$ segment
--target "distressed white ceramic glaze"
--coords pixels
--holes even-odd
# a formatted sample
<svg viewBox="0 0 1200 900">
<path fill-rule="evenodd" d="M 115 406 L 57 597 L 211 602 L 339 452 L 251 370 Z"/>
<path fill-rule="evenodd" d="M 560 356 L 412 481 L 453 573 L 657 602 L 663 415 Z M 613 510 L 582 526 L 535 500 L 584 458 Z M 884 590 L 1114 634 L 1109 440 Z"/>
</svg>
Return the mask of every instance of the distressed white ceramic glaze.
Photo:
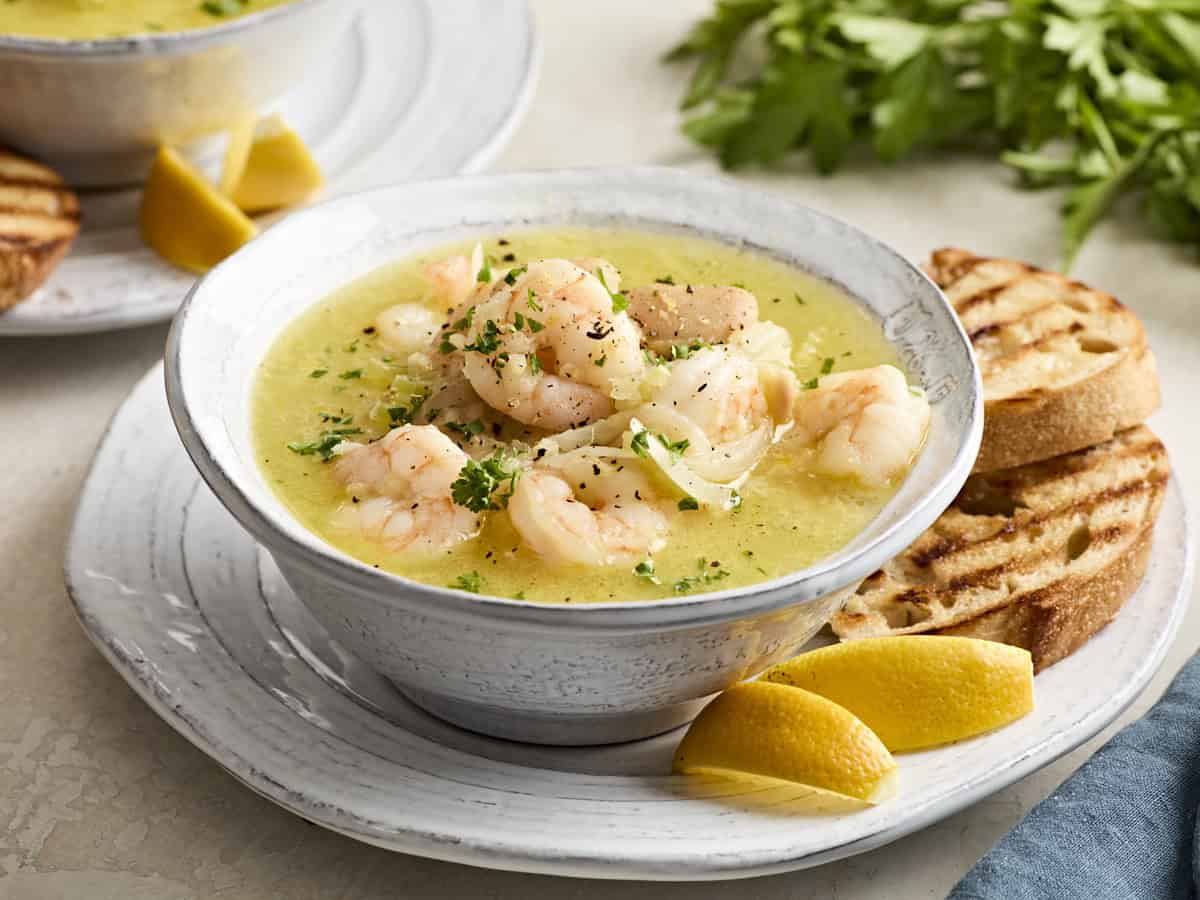
<svg viewBox="0 0 1200 900">
<path fill-rule="evenodd" d="M 263 112 L 278 112 L 304 137 L 329 179 L 323 196 L 335 196 L 405 179 L 434 177 L 481 169 L 502 150 L 532 96 L 540 53 L 526 0 L 406 0 L 402 2 L 365 2 L 360 14 L 333 52 L 309 62 L 309 77 Z M 37 294 L 0 317 L 0 337 L 92 332 L 131 327 L 170 319 L 195 279 L 164 262 L 142 244 L 135 227 L 140 191 L 83 193 L 83 229 L 71 252 Z M 219 153 L 208 157 L 210 175 L 217 171 Z"/>
<path fill-rule="evenodd" d="M 83 491 L 68 551 L 67 580 L 81 621 L 98 647 L 132 686 L 168 723 L 256 791 L 315 823 L 382 847 L 469 864 L 566 875 L 619 878 L 710 879 L 756 875 L 815 865 L 871 849 L 941 819 L 1043 766 L 1096 733 L 1130 704 L 1160 664 L 1185 610 L 1191 566 L 1181 492 L 1173 481 L 1161 513 L 1146 581 L 1115 620 L 1078 653 L 1037 676 L 1035 712 L 999 732 L 936 750 L 899 756 L 901 779 L 898 796 L 882 806 L 845 815 L 816 814 L 801 788 L 754 789 L 735 783 L 666 776 L 679 731 L 645 741 L 599 748 L 546 748 L 494 740 L 453 728 L 419 711 L 352 653 L 330 639 L 294 596 L 272 563 L 206 489 L 172 433 L 157 366 L 117 413 Z"/>
<path fill-rule="evenodd" d="M 159 143 L 186 145 L 229 126 L 232 117 L 273 100 L 304 79 L 313 62 L 332 56 L 360 0 L 297 0 L 287 5 L 195 30 L 92 40 L 62 40 L 0 35 L 0 141 L 50 163 L 75 187 L 107 187 L 140 183 Z"/>
<path fill-rule="evenodd" d="M 185 446 L 217 496 L 271 553 L 295 592 L 332 635 L 426 707 L 457 723 L 503 737 L 561 744 L 612 742 L 656 734 L 692 718 L 703 698 L 796 652 L 861 580 L 913 541 L 948 505 L 966 478 L 977 451 L 982 419 L 978 370 L 957 319 L 937 288 L 904 258 L 858 230 L 803 206 L 720 180 L 665 169 L 592 170 L 449 179 L 375 190 L 301 211 L 223 263 L 197 285 L 176 318 L 166 353 L 167 396 Z M 254 458 L 248 399 L 260 361 L 283 327 L 329 292 L 388 262 L 455 239 L 534 224 L 566 223 L 688 230 L 734 245 L 751 246 L 841 285 L 879 320 L 933 406 L 929 436 L 917 463 L 887 507 L 842 551 L 799 573 L 750 587 L 657 602 L 550 605 L 491 598 L 416 583 L 365 565 L 326 544 L 295 521 L 266 482 Z"/>
</svg>

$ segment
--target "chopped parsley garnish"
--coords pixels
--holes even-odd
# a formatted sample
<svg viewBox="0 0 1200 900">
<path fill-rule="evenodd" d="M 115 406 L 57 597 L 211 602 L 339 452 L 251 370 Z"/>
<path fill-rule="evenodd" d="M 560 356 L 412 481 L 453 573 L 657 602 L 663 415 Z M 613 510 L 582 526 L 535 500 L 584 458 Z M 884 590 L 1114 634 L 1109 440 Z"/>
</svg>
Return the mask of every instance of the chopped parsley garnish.
<svg viewBox="0 0 1200 900">
<path fill-rule="evenodd" d="M 656 585 L 661 585 L 661 580 L 656 574 L 654 560 L 648 559 L 637 564 L 633 571 L 636 576 L 644 579 L 650 583 Z"/>
<path fill-rule="evenodd" d="M 307 442 L 290 442 L 286 445 L 288 449 L 300 455 L 319 455 L 324 462 L 332 458 L 334 448 L 345 440 L 348 436 L 362 434 L 362 429 L 355 427 L 341 427 L 324 432 L 315 440 Z"/>
<path fill-rule="evenodd" d="M 657 366 L 665 366 L 667 363 L 665 359 L 652 351 L 644 348 L 643 355 L 647 364 Z"/>
<path fill-rule="evenodd" d="M 454 422 L 446 423 L 445 428 L 450 431 L 458 433 L 469 440 L 472 437 L 481 434 L 484 430 L 484 425 L 481 420 L 477 419 L 466 423 Z"/>
<path fill-rule="evenodd" d="M 670 352 L 670 360 L 686 359 L 698 351 L 711 345 L 699 340 L 694 340 L 687 344 L 682 344 L 672 345 Z"/>
<path fill-rule="evenodd" d="M 631 449 L 639 456 L 643 458 L 648 458 L 649 438 L 649 432 L 643 430 L 636 433 L 631 440 Z"/>
<path fill-rule="evenodd" d="M 826 357 L 823 361 L 820 370 L 820 375 L 826 375 L 832 372 L 835 364 L 834 358 L 830 357 Z"/>
<path fill-rule="evenodd" d="M 728 577 L 731 573 L 721 568 L 717 562 L 709 563 L 705 558 L 698 559 L 697 574 L 681 578 L 673 584 L 674 593 L 681 594 L 688 593 L 698 587 L 706 587 L 716 583 Z"/>
<path fill-rule="evenodd" d="M 352 380 L 361 378 L 363 374 L 364 369 L 354 369 L 352 370 L 348 370 L 340 373 L 338 377 L 343 380 Z"/>
<path fill-rule="evenodd" d="M 656 435 L 659 442 L 668 450 L 673 462 L 679 460 L 691 444 L 688 439 L 672 442 L 665 436 L 661 434 Z"/>
<path fill-rule="evenodd" d="M 472 593 L 480 594 L 482 591 L 484 580 L 478 572 L 473 570 L 471 572 L 457 576 L 455 580 L 448 585 L 449 587 Z"/>
<path fill-rule="evenodd" d="M 310 372 L 308 377 L 315 379 L 318 379 L 329 373 L 327 368 L 318 368 L 314 369 Z"/>
<path fill-rule="evenodd" d="M 358 347 L 360 339 L 356 338 L 349 344 L 344 348 L 346 352 L 352 353 L 357 352 Z"/>
<path fill-rule="evenodd" d="M 245 11 L 249 4 L 249 0 L 206 0 L 199 5 L 201 10 L 217 17 L 237 15 Z"/>
<path fill-rule="evenodd" d="M 493 353 L 499 348 L 500 328 L 494 320 L 489 319 L 484 324 L 482 333 L 477 336 L 476 340 L 464 346 L 462 350 L 477 352 L 487 355 Z"/>
<path fill-rule="evenodd" d="M 543 366 L 540 359 L 536 355 L 530 354 L 527 358 L 529 371 L 533 374 L 540 374 L 543 370 Z"/>
<path fill-rule="evenodd" d="M 527 307 L 532 311 L 539 312 L 543 311 L 543 307 L 537 302 L 536 295 L 532 288 L 529 288 L 526 303 Z"/>
<path fill-rule="evenodd" d="M 609 287 L 606 280 L 603 267 L 597 267 L 596 274 L 602 285 L 611 298 L 613 314 L 620 313 L 628 308 L 628 299 L 622 292 L 613 292 Z"/>
<path fill-rule="evenodd" d="M 537 333 L 542 331 L 546 326 L 541 322 L 532 318 L 526 318 L 531 333 Z"/>
<path fill-rule="evenodd" d="M 796 301 L 799 305 L 806 305 L 806 301 L 799 293 L 795 293 L 794 297 Z"/>
<path fill-rule="evenodd" d="M 699 502 L 691 496 L 680 499 L 677 505 L 680 511 L 693 511 L 699 509 Z"/>
<path fill-rule="evenodd" d="M 410 397 L 407 405 L 403 406 L 388 407 L 387 412 L 392 426 L 411 424 L 429 395 L 428 393 L 417 393 Z"/>
<path fill-rule="evenodd" d="M 603 367 L 607 360 L 607 355 L 605 354 L 599 358 L 593 361 L 596 367 Z"/>
<path fill-rule="evenodd" d="M 672 275 L 668 274 L 667 275 L 661 276 L 655 279 L 656 284 L 657 283 L 669 285 L 675 285 L 676 283 Z"/>
<path fill-rule="evenodd" d="M 344 410 L 339 410 L 338 414 L 322 412 L 318 412 L 318 416 L 322 422 L 331 423 L 337 426 L 344 426 L 352 424 L 354 415 L 346 414 Z"/>
<path fill-rule="evenodd" d="M 523 314 L 515 311 L 513 319 L 513 326 L 516 331 L 520 331 L 524 329 L 525 325 L 525 318 Z"/>
<path fill-rule="evenodd" d="M 512 599 L 522 601 L 528 600 L 524 590 L 522 590 L 513 595 Z"/>
<path fill-rule="evenodd" d="M 504 282 L 510 286 L 514 286 L 518 278 L 526 272 L 528 267 L 523 265 L 509 270 L 504 277 Z"/>
<path fill-rule="evenodd" d="M 483 263 L 477 274 L 476 279 L 477 283 L 489 283 L 492 279 L 492 266 L 495 261 L 493 257 L 485 254 Z"/>
<path fill-rule="evenodd" d="M 507 508 L 521 470 L 516 467 L 508 468 L 509 459 L 502 450 L 498 450 L 490 457 L 481 461 L 468 460 L 451 486 L 453 502 L 474 512 L 494 511 Z"/>
<path fill-rule="evenodd" d="M 812 390 L 817 388 L 819 383 L 819 377 L 813 377 L 801 385 L 804 390 Z"/>
</svg>

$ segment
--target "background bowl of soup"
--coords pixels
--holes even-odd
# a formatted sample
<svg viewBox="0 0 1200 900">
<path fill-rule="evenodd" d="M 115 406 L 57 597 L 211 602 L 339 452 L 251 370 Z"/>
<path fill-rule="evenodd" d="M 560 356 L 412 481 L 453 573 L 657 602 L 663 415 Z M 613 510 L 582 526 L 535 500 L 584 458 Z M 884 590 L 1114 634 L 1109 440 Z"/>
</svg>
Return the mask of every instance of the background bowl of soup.
<svg viewBox="0 0 1200 900">
<path fill-rule="evenodd" d="M 434 714 L 470 729 L 511 739 L 560 744 L 606 743 L 648 736 L 687 722 L 712 694 L 798 652 L 864 578 L 909 544 L 947 507 L 967 477 L 978 448 L 982 425 L 980 381 L 968 342 L 944 297 L 921 272 L 889 248 L 853 227 L 798 204 L 720 180 L 654 168 L 520 173 L 425 182 L 369 191 L 301 211 L 248 245 L 197 283 L 174 322 L 166 354 L 167 393 L 176 427 L 198 470 L 222 502 L 271 554 L 290 586 L 333 638 L 391 680 L 404 694 Z M 261 366 L 290 324 L 340 288 L 390 263 L 476 236 L 567 226 L 684 234 L 758 252 L 836 286 L 861 306 L 931 401 L 932 421 L 925 447 L 885 507 L 839 550 L 797 571 L 725 590 L 638 602 L 544 603 L 473 594 L 388 572 L 337 548 L 304 525 L 272 484 L 254 436 L 255 391 Z M 580 578 L 580 597 L 589 593 L 588 579 Z"/>
<path fill-rule="evenodd" d="M 187 145 L 230 126 L 235 120 L 286 92 L 333 51 L 352 19 L 356 0 L 222 0 L 212 3 L 184 0 L 4 0 L 0 8 L 0 141 L 54 165 L 72 185 L 85 187 L 133 184 L 143 179 L 157 144 Z"/>
</svg>

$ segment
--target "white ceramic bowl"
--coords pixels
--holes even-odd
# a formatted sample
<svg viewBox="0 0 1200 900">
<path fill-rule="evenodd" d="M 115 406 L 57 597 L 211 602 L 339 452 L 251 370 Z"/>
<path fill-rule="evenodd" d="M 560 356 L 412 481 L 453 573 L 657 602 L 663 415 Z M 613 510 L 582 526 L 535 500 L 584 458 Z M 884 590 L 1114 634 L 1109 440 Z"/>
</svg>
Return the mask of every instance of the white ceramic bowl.
<svg viewBox="0 0 1200 900">
<path fill-rule="evenodd" d="M 57 168 L 72 186 L 91 187 L 131 184 L 143 179 L 155 148 L 161 143 L 186 145 L 227 127 L 240 113 L 256 109 L 301 81 L 316 61 L 332 53 L 352 17 L 359 0 L 294 0 L 294 2 L 197 30 L 95 40 L 53 40 L 0 35 L 0 142 L 42 159 Z"/>
<path fill-rule="evenodd" d="M 944 297 L 923 274 L 892 250 L 852 227 L 800 205 L 727 182 L 660 168 L 522 173 L 424 182 L 370 191 L 298 212 L 245 247 L 197 284 L 174 322 L 166 354 L 167 393 L 176 427 L 198 470 L 223 503 L 269 551 L 298 596 L 331 634 L 430 712 L 471 729 L 507 738 L 557 744 L 604 743 L 647 736 L 686 722 L 711 694 L 797 652 L 862 579 L 913 541 L 948 506 L 969 473 L 982 434 L 981 387 L 968 342 Z M 840 552 L 794 575 L 746 588 L 648 603 L 557 606 L 490 598 L 418 583 L 374 569 L 333 548 L 297 522 L 268 486 L 255 461 L 250 432 L 250 393 L 259 363 L 285 324 L 338 287 L 389 262 L 450 241 L 527 226 L 569 223 L 694 231 L 727 243 L 752 246 L 837 283 L 879 317 L 908 367 L 930 395 L 933 412 L 929 442 L 889 506 Z"/>
</svg>

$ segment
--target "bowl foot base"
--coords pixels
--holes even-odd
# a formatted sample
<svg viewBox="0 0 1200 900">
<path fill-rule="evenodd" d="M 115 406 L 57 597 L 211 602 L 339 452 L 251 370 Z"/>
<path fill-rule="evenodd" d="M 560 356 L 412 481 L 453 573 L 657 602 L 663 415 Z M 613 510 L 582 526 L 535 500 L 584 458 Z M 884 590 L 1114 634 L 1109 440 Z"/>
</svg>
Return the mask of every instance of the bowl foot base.
<svg viewBox="0 0 1200 900">
<path fill-rule="evenodd" d="M 710 698 L 705 698 L 651 711 L 589 715 L 562 715 L 522 713 L 456 699 L 397 684 L 397 689 L 409 699 L 427 712 L 456 726 L 493 737 L 528 743 L 562 746 L 581 746 L 620 743 L 652 737 L 690 722 Z"/>
</svg>

